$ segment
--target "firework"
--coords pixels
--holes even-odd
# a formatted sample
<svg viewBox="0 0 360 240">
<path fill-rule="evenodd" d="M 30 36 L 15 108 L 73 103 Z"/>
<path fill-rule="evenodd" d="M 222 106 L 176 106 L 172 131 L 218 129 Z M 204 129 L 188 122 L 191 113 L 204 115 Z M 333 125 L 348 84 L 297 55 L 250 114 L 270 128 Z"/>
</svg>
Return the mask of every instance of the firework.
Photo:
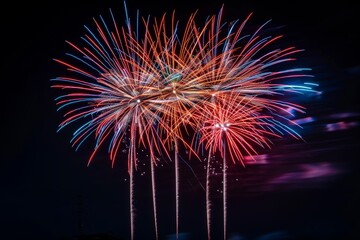
<svg viewBox="0 0 360 240">
<path fill-rule="evenodd" d="M 71 123 L 81 120 L 82 124 L 74 133 L 73 146 L 79 147 L 88 137 L 95 135 L 95 147 L 88 161 L 89 165 L 100 146 L 109 139 L 109 155 L 113 165 L 123 141 L 127 136 L 130 140 L 128 151 L 128 169 L 130 177 L 130 201 L 131 235 L 132 240 L 134 235 L 134 185 L 133 176 L 136 165 L 135 155 L 137 142 L 149 148 L 152 162 L 155 158 L 154 155 L 156 150 L 160 151 L 161 139 L 150 143 L 149 139 L 153 139 L 157 137 L 156 127 L 158 116 L 146 99 L 150 92 L 156 90 L 158 82 L 156 78 L 147 74 L 153 65 L 147 60 L 151 57 L 146 46 L 140 46 L 138 42 L 138 35 L 134 36 L 129 19 L 125 28 L 118 28 L 111 12 L 113 30 L 112 32 L 101 16 L 101 22 L 95 21 L 97 34 L 86 27 L 88 32 L 82 39 L 86 46 L 80 47 L 68 42 L 75 51 L 75 54 L 67 54 L 76 61 L 75 65 L 68 62 L 72 60 L 65 61 L 54 59 L 59 63 L 67 67 L 70 72 L 75 73 L 70 77 L 60 77 L 53 79 L 55 83 L 52 87 L 64 90 L 68 93 L 56 99 L 59 109 L 66 108 L 70 109 L 64 115 L 65 119 L 60 125 L 59 130 Z"/>
<path fill-rule="evenodd" d="M 291 47 L 280 49 L 276 48 L 271 50 L 270 46 L 282 36 L 262 36 L 262 30 L 268 22 L 261 26 L 249 35 L 242 34 L 251 17 L 251 13 L 243 22 L 233 20 L 226 30 L 222 21 L 223 7 L 218 14 L 209 17 L 201 31 L 195 31 L 196 36 L 203 35 L 199 47 L 202 58 L 201 65 L 201 87 L 203 100 L 197 108 L 194 119 L 197 133 L 194 137 L 193 143 L 199 148 L 203 143 L 208 151 L 206 181 L 206 199 L 208 239 L 211 239 L 211 203 L 209 194 L 210 182 L 210 163 L 211 155 L 218 151 L 223 159 L 223 183 L 224 239 L 226 239 L 227 191 L 227 182 L 226 173 L 228 166 L 227 160 L 231 160 L 234 164 L 239 162 L 244 166 L 244 156 L 252 156 L 257 154 L 256 146 L 262 148 L 270 148 L 271 139 L 275 137 L 282 137 L 285 133 L 297 139 L 302 138 L 290 125 L 297 125 L 283 115 L 290 114 L 290 110 L 296 112 L 304 113 L 304 108 L 297 104 L 283 100 L 287 93 L 294 93 L 315 92 L 312 88 L 305 84 L 301 85 L 285 84 L 281 82 L 285 79 L 311 77 L 313 76 L 305 73 L 309 68 L 286 68 L 284 64 L 295 60 L 294 55 L 302 50 Z M 272 70 L 276 68 L 282 70 Z"/>
<path fill-rule="evenodd" d="M 269 141 L 268 137 L 273 136 L 278 136 L 266 128 L 273 126 L 267 122 L 272 117 L 260 114 L 262 107 L 252 105 L 250 100 L 242 96 L 238 92 L 224 96 L 218 95 L 213 104 L 209 105 L 206 110 L 208 114 L 200 116 L 203 120 L 203 126 L 200 128 L 201 134 L 200 144 L 206 142 L 205 147 L 209 152 L 207 169 L 207 193 L 206 195 L 208 211 L 208 237 L 210 240 L 210 202 L 208 190 L 209 190 L 209 172 L 211 155 L 219 151 L 223 161 L 223 207 L 224 239 L 226 239 L 227 211 L 227 178 L 228 160 L 232 160 L 233 164 L 239 161 L 242 163 L 245 155 L 253 155 L 258 154 L 254 146 L 269 147 Z"/>
<path fill-rule="evenodd" d="M 176 235 L 178 239 L 179 225 L 179 150 L 181 145 L 189 151 L 189 157 L 199 157 L 198 149 L 203 145 L 208 152 L 207 162 L 206 199 L 208 240 L 211 238 L 211 208 L 209 192 L 210 185 L 209 172 L 211 155 L 219 151 L 223 161 L 224 240 L 226 239 L 227 211 L 227 181 L 226 172 L 230 161 L 234 164 L 243 162 L 244 156 L 257 155 L 257 148 L 270 148 L 272 138 L 288 134 L 298 139 L 302 137 L 287 123 L 296 124 L 282 115 L 291 109 L 303 113 L 305 108 L 297 104 L 283 100 L 283 96 L 288 93 L 301 93 L 312 90 L 309 86 L 286 84 L 281 81 L 285 79 L 311 76 L 302 72 L 309 70 L 305 68 L 286 68 L 282 70 L 271 70 L 274 66 L 279 67 L 296 59 L 292 55 L 301 51 L 293 47 L 267 50 L 280 36 L 272 37 L 260 35 L 266 23 L 251 34 L 242 36 L 250 15 L 241 23 L 237 20 L 228 25 L 222 23 L 223 7 L 217 15 L 210 16 L 203 26 L 199 26 L 195 21 L 196 14 L 192 14 L 187 21 L 184 30 L 178 33 L 178 23 L 173 12 L 169 24 L 165 13 L 160 19 L 141 18 L 137 15 L 135 27 L 132 26 L 125 3 L 126 25 L 119 28 L 110 10 L 111 24 L 107 24 L 103 17 L 94 21 L 96 32 L 86 27 L 87 33 L 82 37 L 83 45 L 78 45 L 68 42 L 73 51 L 67 60 L 54 60 L 67 68 L 68 76 L 54 78 L 52 87 L 59 89 L 64 93 L 55 99 L 60 110 L 65 111 L 64 120 L 59 126 L 59 130 L 76 122 L 81 123 L 71 140 L 74 147 L 78 148 L 91 137 L 95 137 L 94 149 L 88 160 L 89 165 L 101 146 L 108 144 L 109 157 L 113 166 L 120 148 L 128 148 L 127 166 L 130 178 L 129 189 L 131 239 L 134 239 L 134 173 L 137 169 L 136 152 L 139 147 L 147 148 L 150 154 L 152 191 L 155 232 L 155 238 L 159 239 L 156 206 L 155 170 L 158 157 L 170 159 L 173 151 L 175 170 L 175 189 Z M 189 137 L 193 139 L 192 143 L 187 142 Z"/>
</svg>

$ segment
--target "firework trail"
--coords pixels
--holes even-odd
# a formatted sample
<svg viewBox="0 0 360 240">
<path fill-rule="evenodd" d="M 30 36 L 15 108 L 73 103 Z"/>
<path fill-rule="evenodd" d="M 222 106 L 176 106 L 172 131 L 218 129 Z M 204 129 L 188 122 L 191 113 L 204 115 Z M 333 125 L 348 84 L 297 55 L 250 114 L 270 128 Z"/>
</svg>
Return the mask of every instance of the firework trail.
<svg viewBox="0 0 360 240">
<path fill-rule="evenodd" d="M 210 176 L 211 158 L 211 154 L 212 152 L 211 145 L 208 150 L 207 164 L 206 173 L 206 211 L 207 229 L 207 235 L 209 240 L 211 239 L 211 209 L 210 190 Z"/>
<path fill-rule="evenodd" d="M 227 172 L 230 162 L 244 164 L 243 160 L 245 156 L 257 155 L 257 148 L 270 148 L 272 138 L 287 134 L 299 140 L 301 136 L 288 124 L 297 125 L 289 119 L 284 117 L 284 113 L 292 115 L 292 111 L 304 113 L 304 107 L 294 103 L 282 100 L 289 94 L 309 92 L 313 91 L 310 86 L 287 84 L 282 80 L 303 77 L 312 77 L 302 72 L 310 70 L 305 68 L 286 68 L 282 70 L 270 70 L 295 60 L 293 55 L 301 51 L 293 47 L 266 50 L 282 36 L 269 37 L 260 35 L 267 22 L 251 34 L 244 34 L 245 26 L 250 19 L 251 14 L 242 22 L 234 21 L 229 24 L 222 24 L 223 6 L 217 15 L 210 16 L 203 26 L 198 26 L 195 21 L 195 13 L 188 18 L 184 29 L 180 35 L 174 11 L 169 25 L 165 13 L 160 19 L 154 18 L 152 25 L 149 17 L 140 19 L 138 11 L 135 27 L 132 26 L 125 3 L 126 25 L 119 28 L 111 11 L 111 27 L 100 15 L 100 21 L 95 19 L 96 32 L 85 26 L 87 33 L 83 38 L 84 47 L 67 42 L 75 53 L 67 53 L 68 60 L 54 60 L 67 68 L 69 76 L 54 78 L 52 87 L 66 92 L 55 99 L 59 110 L 69 109 L 64 113 L 64 120 L 59 126 L 59 131 L 70 124 L 82 123 L 74 132 L 71 144 L 78 149 L 90 136 L 96 136 L 94 149 L 88 160 L 89 165 L 101 146 L 108 144 L 109 156 L 113 167 L 119 150 L 129 138 L 127 166 L 129 174 L 130 234 L 134 240 L 135 207 L 134 202 L 135 188 L 134 175 L 137 168 L 136 150 L 140 147 L 148 149 L 150 156 L 151 177 L 155 238 L 159 239 L 156 204 L 155 172 L 158 156 L 170 159 L 173 152 L 175 169 L 175 191 L 176 239 L 179 232 L 179 153 L 181 146 L 189 151 L 189 157 L 199 158 L 198 149 L 203 145 L 207 151 L 206 190 L 206 211 L 208 240 L 211 238 L 211 219 L 210 176 L 211 156 L 218 152 L 223 160 L 223 205 L 224 239 L 226 239 L 227 217 Z M 188 137 L 193 138 L 192 142 L 188 142 Z M 141 35 L 139 29 L 145 30 Z"/>
<path fill-rule="evenodd" d="M 125 4 L 126 22 L 126 27 L 119 28 L 111 11 L 112 29 L 107 25 L 104 19 L 100 15 L 100 22 L 94 19 L 97 33 L 86 27 L 87 33 L 82 39 L 85 43 L 85 47 L 79 47 L 73 43 L 67 42 L 76 52 L 67 54 L 71 59 L 66 61 L 55 59 L 55 61 L 66 67 L 71 76 L 55 78 L 52 87 L 68 92 L 55 99 L 59 110 L 69 109 L 64 116 L 65 120 L 59 125 L 59 131 L 71 123 L 85 121 L 74 133 L 74 137 L 71 141 L 77 150 L 91 135 L 95 135 L 96 143 L 88 162 L 90 164 L 96 153 L 105 142 L 110 139 L 108 150 L 113 166 L 123 140 L 130 139 L 128 150 L 128 167 L 129 175 L 131 240 L 134 238 L 135 209 L 134 204 L 134 173 L 137 167 L 136 150 L 139 145 L 149 149 L 151 161 L 155 161 L 157 153 L 170 158 L 169 151 L 173 148 L 175 155 L 176 218 L 176 232 L 178 237 L 179 211 L 179 142 L 183 143 L 186 147 L 190 148 L 189 144 L 183 139 L 181 128 L 188 124 L 188 108 L 195 105 L 195 100 L 199 101 L 196 95 L 192 94 L 192 81 L 186 81 L 194 78 L 197 61 L 193 59 L 192 54 L 195 50 L 194 46 L 198 41 L 192 33 L 193 17 L 189 19 L 188 27 L 181 43 L 178 38 L 173 13 L 172 20 L 171 33 L 168 37 L 164 14 L 159 22 L 155 17 L 153 33 L 149 30 L 150 19 L 143 19 L 143 26 L 145 31 L 141 40 L 138 32 L 133 30 Z M 155 185 L 152 189 L 156 238 L 158 238 L 156 208 Z M 151 162 L 152 183 L 155 184 L 153 162 Z M 139 15 L 136 22 L 136 31 L 139 27 Z"/>
<path fill-rule="evenodd" d="M 293 47 L 265 51 L 282 36 L 269 37 L 269 36 L 261 37 L 261 30 L 266 26 L 267 22 L 251 34 L 247 35 L 243 34 L 246 25 L 250 18 L 251 14 L 241 23 L 237 20 L 230 23 L 228 29 L 223 29 L 226 24 L 222 24 L 223 7 L 218 14 L 209 18 L 201 32 L 204 37 L 199 45 L 202 57 L 202 77 L 206 80 L 202 84 L 202 88 L 208 94 L 203 94 L 205 101 L 201 102 L 200 110 L 195 115 L 197 129 L 200 129 L 201 140 L 196 139 L 200 136 L 194 134 L 196 144 L 206 142 L 206 147 L 209 151 L 206 175 L 206 198 L 208 238 L 211 239 L 211 204 L 209 192 L 210 186 L 210 165 L 211 155 L 219 150 L 223 159 L 223 187 L 224 225 L 224 239 L 226 239 L 227 191 L 227 183 L 226 172 L 228 167 L 227 158 L 231 159 L 233 163 L 239 162 L 244 166 L 243 160 L 245 155 L 253 156 L 257 154 L 254 144 L 264 148 L 270 148 L 270 138 L 283 136 L 285 133 L 297 139 L 302 137 L 287 124 L 296 125 L 290 119 L 283 117 L 284 113 L 292 115 L 290 111 L 304 113 L 304 107 L 290 102 L 279 100 L 288 93 L 316 92 L 310 87 L 305 85 L 283 84 L 280 80 L 313 76 L 304 73 L 309 68 L 286 68 L 280 71 L 271 70 L 276 66 L 296 60 L 293 55 L 301 51 Z"/>
<path fill-rule="evenodd" d="M 141 144 L 145 147 L 151 147 L 151 160 L 155 159 L 154 154 L 164 146 L 160 137 L 150 146 L 149 140 L 157 137 L 156 127 L 158 116 L 148 100 L 149 92 L 156 90 L 158 83 L 157 79 L 147 74 L 154 65 L 147 60 L 152 57 L 146 45 L 140 46 L 138 33 L 134 34 L 128 16 L 126 28 L 118 28 L 113 15 L 110 10 L 113 26 L 112 32 L 100 15 L 100 22 L 94 20 L 96 26 L 97 34 L 86 27 L 87 33 L 82 39 L 85 43 L 84 47 L 79 47 L 72 43 L 68 42 L 76 53 L 67 54 L 71 59 L 67 61 L 55 59 L 55 61 L 65 66 L 72 76 L 67 77 L 60 77 L 53 79 L 55 83 L 51 86 L 68 92 L 55 99 L 59 106 L 58 110 L 69 109 L 64 116 L 65 120 L 59 125 L 59 130 L 74 122 L 84 122 L 75 132 L 71 141 L 77 150 L 90 135 L 95 135 L 96 144 L 88 162 L 90 164 L 94 156 L 104 142 L 109 141 L 108 151 L 113 166 L 120 147 L 123 140 L 130 139 L 130 145 L 128 149 L 128 169 L 130 177 L 130 204 L 131 238 L 134 239 L 134 181 L 133 176 L 136 169 L 136 153 L 137 145 Z"/>
<path fill-rule="evenodd" d="M 223 165 L 222 169 L 223 173 L 223 209 L 224 239 L 226 239 L 227 211 L 227 179 L 228 159 L 234 163 L 244 158 L 244 154 L 251 155 L 257 154 L 254 145 L 262 147 L 268 146 L 269 142 L 266 136 L 277 136 L 270 131 L 265 130 L 264 127 L 271 125 L 263 121 L 272 117 L 267 116 L 260 116 L 261 107 L 250 105 L 249 101 L 238 93 L 224 96 L 220 95 L 217 96 L 217 100 L 213 105 L 211 110 L 208 106 L 209 118 L 203 118 L 204 124 L 200 130 L 202 134 L 199 143 L 206 142 L 205 146 L 209 151 L 209 155 L 219 151 L 223 161 Z M 208 225 L 208 234 L 210 234 L 210 225 Z M 208 213 L 210 218 L 210 208 Z M 210 201 L 209 196 L 206 200 Z M 208 224 L 211 223 L 209 218 Z"/>
<path fill-rule="evenodd" d="M 175 177 L 175 201 L 176 229 L 176 238 L 178 238 L 179 228 L 179 150 L 180 144 L 184 146 L 196 155 L 192 148 L 184 139 L 184 132 L 188 133 L 186 129 L 189 125 L 193 127 L 195 126 L 191 120 L 192 112 L 198 110 L 197 106 L 202 100 L 202 93 L 206 82 L 202 76 L 201 61 L 202 57 L 198 48 L 199 39 L 200 35 L 196 35 L 192 32 L 195 25 L 194 19 L 195 14 L 191 15 L 188 21 L 184 32 L 181 38 L 177 33 L 178 29 L 174 11 L 171 18 L 171 26 L 167 27 L 165 19 L 165 14 L 159 22 L 155 21 L 153 34 L 147 31 L 147 39 L 150 46 L 155 57 L 156 72 L 151 74 L 157 75 L 160 80 L 159 92 L 153 104 L 161 104 L 156 106 L 160 111 L 160 120 L 163 124 L 159 126 L 160 135 L 164 137 L 164 141 L 167 145 L 168 149 L 173 149 L 174 153 Z"/>
<path fill-rule="evenodd" d="M 152 185 L 151 183 L 152 189 L 153 207 L 154 216 L 155 234 L 156 239 L 158 239 L 158 228 L 157 215 L 156 198 L 155 181 L 155 169 L 154 171 L 155 166 L 154 166 L 155 164 L 153 160 L 151 160 L 151 175 Z"/>
</svg>

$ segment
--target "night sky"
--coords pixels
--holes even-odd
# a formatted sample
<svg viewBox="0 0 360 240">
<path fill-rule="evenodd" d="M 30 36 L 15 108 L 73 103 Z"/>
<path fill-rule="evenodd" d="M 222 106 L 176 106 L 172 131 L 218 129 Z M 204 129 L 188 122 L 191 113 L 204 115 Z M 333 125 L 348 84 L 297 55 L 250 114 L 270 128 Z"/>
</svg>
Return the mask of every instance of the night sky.
<svg viewBox="0 0 360 240">
<path fill-rule="evenodd" d="M 339 2 L 314 5 L 315 1 L 218 1 L 196 1 L 134 0 L 127 3 L 130 16 L 135 19 L 137 8 L 142 16 L 160 17 L 164 12 L 171 13 L 174 8 L 178 19 L 185 21 L 191 13 L 197 10 L 200 24 L 209 15 L 216 14 L 224 2 L 224 21 L 243 20 L 250 12 L 254 13 L 251 23 L 257 26 L 272 18 L 271 26 L 275 34 L 285 34 L 281 44 L 306 50 L 299 55 L 297 64 L 311 68 L 319 94 L 315 96 L 304 96 L 300 101 L 307 107 L 307 113 L 298 119 L 310 117 L 311 121 L 303 123 L 300 131 L 305 141 L 297 141 L 287 138 L 275 141 L 272 149 L 261 152 L 258 164 L 249 164 L 245 169 L 241 166 L 232 166 L 229 174 L 228 233 L 229 239 L 354 239 L 360 236 L 359 206 L 360 154 L 359 133 L 360 117 L 358 83 L 360 79 L 359 42 L 359 5 Z M 25 5 L 15 1 L 2 6 L 1 22 L 2 58 L 0 77 L 2 85 L 2 127 L 5 131 L 2 138 L 1 162 L 0 239 L 37 239 L 46 240 L 75 239 L 80 235 L 106 234 L 117 239 L 129 239 L 130 233 L 128 176 L 125 155 L 120 155 L 113 169 L 105 151 L 100 153 L 88 168 L 86 164 L 94 144 L 90 141 L 77 151 L 70 144 L 71 128 L 56 133 L 58 125 L 62 120 L 62 112 L 57 112 L 54 99 L 57 93 L 51 86 L 50 79 L 64 75 L 66 70 L 54 62 L 52 58 L 62 58 L 70 49 L 65 40 L 80 44 L 85 31 L 84 25 L 94 28 L 92 17 L 109 16 L 109 7 L 117 17 L 117 24 L 126 24 L 122 1 L 108 0 L 96 1 L 64 0 L 60 1 L 31 1 Z M 180 232 L 183 239 L 206 239 L 205 193 L 203 189 L 205 174 L 204 163 L 184 159 L 180 164 Z M 175 193 L 173 164 L 165 161 L 157 171 L 158 216 L 160 237 L 167 240 L 174 239 L 175 227 Z M 140 150 L 139 156 L 144 160 L 135 177 L 135 204 L 136 210 L 135 239 L 154 239 L 149 165 Z M 214 212 L 213 223 L 215 240 L 222 238 L 222 215 L 220 185 L 213 188 Z"/>
</svg>

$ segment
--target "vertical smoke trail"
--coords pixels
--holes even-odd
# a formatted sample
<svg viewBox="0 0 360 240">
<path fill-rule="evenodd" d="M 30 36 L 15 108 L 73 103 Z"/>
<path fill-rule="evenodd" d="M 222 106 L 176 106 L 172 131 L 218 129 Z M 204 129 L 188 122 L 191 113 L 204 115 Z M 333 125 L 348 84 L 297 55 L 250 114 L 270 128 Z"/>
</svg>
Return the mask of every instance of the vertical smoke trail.
<svg viewBox="0 0 360 240">
<path fill-rule="evenodd" d="M 178 142 L 177 138 L 174 138 L 175 152 L 175 179 L 176 203 L 176 240 L 178 240 L 179 228 L 179 168 L 178 163 L 179 165 L 178 152 Z"/>
<path fill-rule="evenodd" d="M 133 178 L 134 172 L 134 166 L 133 155 L 131 152 L 130 169 L 130 181 L 129 185 L 130 189 L 130 194 L 129 198 L 130 206 L 130 220 L 131 236 L 131 240 L 133 240 L 134 234 L 134 195 L 133 191 L 134 187 L 134 182 Z"/>
<path fill-rule="evenodd" d="M 207 222 L 207 228 L 208 240 L 212 239 L 211 238 L 211 209 L 210 192 L 209 194 L 210 188 L 210 170 L 211 152 L 211 147 L 210 145 L 207 162 L 206 182 L 206 204 Z"/>
<path fill-rule="evenodd" d="M 208 152 L 207 166 L 206 185 L 206 200 L 207 224 L 207 228 L 208 240 L 212 239 L 211 238 L 211 209 L 210 190 L 210 166 L 211 160 L 212 146 L 213 148 L 212 143 L 209 147 Z M 214 96 L 212 96 L 210 102 L 214 104 L 215 100 Z M 214 113 L 210 116 L 214 116 L 216 114 Z M 214 134 L 214 129 L 212 131 Z"/>
<path fill-rule="evenodd" d="M 152 189 L 153 207 L 154 220 L 155 228 L 155 232 L 156 240 L 158 240 L 158 231 L 157 214 L 156 199 L 155 178 L 154 161 L 153 159 L 150 159 L 151 165 L 151 177 Z"/>
<path fill-rule="evenodd" d="M 130 157 L 129 161 L 130 167 L 129 171 L 130 176 L 130 180 L 129 184 L 130 192 L 129 200 L 130 204 L 130 222 L 131 240 L 135 239 L 134 238 L 134 217 L 135 213 L 134 202 L 134 178 L 135 152 L 135 128 L 133 124 L 131 127 L 130 147 L 130 151 L 129 153 Z"/>
<path fill-rule="evenodd" d="M 223 232 L 224 240 L 226 240 L 227 226 L 227 168 L 225 150 L 225 140 L 224 142 L 224 148 L 223 165 Z"/>
</svg>

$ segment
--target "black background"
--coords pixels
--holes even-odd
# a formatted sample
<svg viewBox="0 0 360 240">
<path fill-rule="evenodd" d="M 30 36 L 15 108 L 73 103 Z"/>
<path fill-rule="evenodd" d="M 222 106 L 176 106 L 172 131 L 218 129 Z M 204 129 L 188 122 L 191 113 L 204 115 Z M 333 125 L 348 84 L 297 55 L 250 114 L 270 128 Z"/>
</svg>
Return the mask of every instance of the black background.
<svg viewBox="0 0 360 240">
<path fill-rule="evenodd" d="M 245 18 L 250 12 L 254 13 L 252 24 L 263 23 L 270 19 L 277 30 L 285 35 L 284 43 L 305 49 L 300 58 L 301 64 L 311 68 L 323 96 L 307 102 L 308 114 L 316 120 L 312 123 L 304 126 L 304 144 L 288 142 L 268 152 L 273 164 L 250 167 L 243 171 L 241 167 L 234 167 L 232 180 L 242 182 L 237 185 L 231 182 L 229 197 L 229 237 L 248 239 L 354 239 L 360 236 L 358 171 L 359 145 L 358 137 L 359 111 L 358 83 L 360 75 L 359 46 L 359 6 L 344 1 L 324 4 L 313 1 L 169 1 L 147 1 L 135 0 L 127 3 L 130 16 L 134 19 L 137 8 L 143 16 L 149 15 L 159 17 L 165 12 L 170 14 L 174 8 L 179 19 L 185 21 L 190 14 L 199 8 L 198 16 L 201 22 L 209 15 L 216 14 L 224 2 L 224 19 L 228 21 Z M 26 3 L 14 2 L 2 6 L 1 23 L 1 51 L 2 123 L 1 165 L 0 236 L 4 239 L 71 239 L 79 235 L 106 234 L 123 239 L 129 239 L 129 212 L 127 175 L 125 161 L 119 163 L 112 169 L 105 154 L 87 168 L 86 164 L 92 145 L 77 152 L 70 145 L 71 132 L 66 130 L 56 134 L 57 126 L 62 119 L 61 113 L 57 112 L 54 100 L 55 92 L 50 87 L 50 79 L 61 75 L 66 70 L 54 63 L 53 58 L 61 58 L 69 49 L 64 40 L 80 43 L 80 38 L 85 32 L 83 25 L 93 26 L 92 18 L 101 15 L 108 16 L 110 7 L 118 18 L 118 24 L 124 23 L 123 1 L 102 1 L 64 0 Z M 182 164 L 180 199 L 180 232 L 187 234 L 187 239 L 206 239 L 204 192 L 197 179 L 203 182 L 203 175 L 199 174 L 202 165 L 192 163 L 195 176 L 186 164 Z M 175 232 L 173 171 L 171 164 L 165 165 L 158 172 L 158 188 L 159 230 L 162 239 L 168 239 Z M 135 199 L 137 208 L 135 234 L 136 239 L 154 239 L 149 171 L 144 167 L 146 174 L 137 176 Z M 268 184 L 277 176 L 295 176 L 294 168 L 306 163 L 315 166 L 330 166 L 332 175 L 311 179 L 304 179 L 284 185 Z M 214 198 L 214 239 L 222 239 L 221 198 Z M 349 127 L 335 131 L 326 131 L 328 125 L 344 122 Z"/>
</svg>

